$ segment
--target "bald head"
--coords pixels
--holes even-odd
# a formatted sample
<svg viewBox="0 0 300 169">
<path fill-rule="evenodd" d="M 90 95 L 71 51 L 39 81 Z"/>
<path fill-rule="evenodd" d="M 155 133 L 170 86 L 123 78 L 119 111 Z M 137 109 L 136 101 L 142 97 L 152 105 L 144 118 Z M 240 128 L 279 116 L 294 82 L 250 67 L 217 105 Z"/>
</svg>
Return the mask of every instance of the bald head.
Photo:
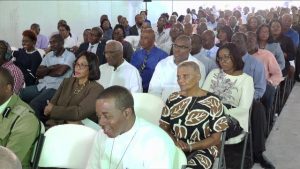
<svg viewBox="0 0 300 169">
<path fill-rule="evenodd" d="M 22 169 L 22 166 L 20 161 L 16 155 L 10 150 L 9 149 L 2 146 L 0 146 L 0 168 L 7 169 Z"/>
</svg>

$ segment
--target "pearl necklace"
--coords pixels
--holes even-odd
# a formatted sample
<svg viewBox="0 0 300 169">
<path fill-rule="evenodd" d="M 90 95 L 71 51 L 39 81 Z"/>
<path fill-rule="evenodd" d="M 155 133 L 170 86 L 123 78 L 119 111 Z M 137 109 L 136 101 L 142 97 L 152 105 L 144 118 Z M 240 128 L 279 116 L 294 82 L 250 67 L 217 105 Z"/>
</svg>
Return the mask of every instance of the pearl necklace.
<svg viewBox="0 0 300 169">
<path fill-rule="evenodd" d="M 137 130 L 132 137 L 130 141 L 126 147 L 126 148 L 121 158 L 117 164 L 117 165 L 115 169 L 119 169 L 118 168 L 124 156 L 128 149 L 128 147 L 129 147 L 137 132 Z M 111 159 L 114 146 L 115 139 L 114 138 L 113 142 L 110 155 L 109 169 L 111 169 Z"/>
</svg>

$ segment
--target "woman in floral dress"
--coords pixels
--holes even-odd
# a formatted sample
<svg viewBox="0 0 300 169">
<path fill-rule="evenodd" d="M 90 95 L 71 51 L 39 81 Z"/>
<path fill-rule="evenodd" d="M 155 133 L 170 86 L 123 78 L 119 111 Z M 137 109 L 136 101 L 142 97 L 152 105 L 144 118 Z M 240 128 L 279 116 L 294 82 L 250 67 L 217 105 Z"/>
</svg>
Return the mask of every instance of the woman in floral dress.
<svg viewBox="0 0 300 169">
<path fill-rule="evenodd" d="M 177 74 L 177 80 L 181 90 L 170 95 L 162 112 L 160 123 L 160 127 L 166 131 L 171 137 L 177 146 L 185 152 L 188 162 L 188 167 L 200 169 L 208 169 L 212 168 L 215 159 L 218 154 L 218 150 L 217 146 L 220 142 L 221 132 L 225 130 L 228 127 L 226 119 L 223 112 L 223 107 L 221 102 L 217 96 L 200 88 L 199 87 L 200 73 L 198 65 L 194 62 L 184 62 L 178 65 Z"/>
</svg>

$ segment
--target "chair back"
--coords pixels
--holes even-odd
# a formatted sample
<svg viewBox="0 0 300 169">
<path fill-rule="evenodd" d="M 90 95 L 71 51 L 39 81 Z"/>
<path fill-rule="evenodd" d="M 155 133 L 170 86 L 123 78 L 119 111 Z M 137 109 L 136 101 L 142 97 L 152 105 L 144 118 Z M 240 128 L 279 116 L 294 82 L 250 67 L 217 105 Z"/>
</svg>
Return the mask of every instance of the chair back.
<svg viewBox="0 0 300 169">
<path fill-rule="evenodd" d="M 176 152 L 174 162 L 173 169 L 180 169 L 185 168 L 183 167 L 187 165 L 187 160 L 186 156 L 182 150 L 176 146 L 175 145 L 176 149 Z"/>
<path fill-rule="evenodd" d="M 81 120 L 81 122 L 83 125 L 93 129 L 97 131 L 99 131 L 100 127 L 98 124 L 91 120 L 87 118 L 83 120 Z"/>
<path fill-rule="evenodd" d="M 40 167 L 50 167 L 78 169 L 86 167 L 87 163 L 93 143 L 94 138 L 97 132 L 93 129 L 82 125 L 72 124 L 66 124 L 62 125 L 55 126 L 49 129 L 45 133 L 45 139 L 40 158 L 38 165 Z"/>
<path fill-rule="evenodd" d="M 133 93 L 134 103 L 134 107 L 136 115 L 156 125 L 159 125 L 159 121 L 161 117 L 161 113 L 163 108 L 165 105 L 164 101 L 159 97 L 152 94 L 146 93 Z"/>
</svg>

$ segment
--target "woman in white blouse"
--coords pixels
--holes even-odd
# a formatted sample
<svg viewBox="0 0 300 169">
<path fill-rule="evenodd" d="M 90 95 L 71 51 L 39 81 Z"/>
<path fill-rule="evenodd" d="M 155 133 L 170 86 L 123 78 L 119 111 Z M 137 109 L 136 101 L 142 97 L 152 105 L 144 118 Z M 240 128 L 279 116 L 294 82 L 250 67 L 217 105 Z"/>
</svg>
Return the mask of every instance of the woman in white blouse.
<svg viewBox="0 0 300 169">
<path fill-rule="evenodd" d="M 244 64 L 242 60 L 242 56 L 240 56 L 237 47 L 232 43 L 227 43 L 219 48 L 216 58 L 219 69 L 215 69 L 211 71 L 204 82 L 203 89 L 211 92 L 219 96 L 224 106 L 229 110 L 224 112 L 237 119 L 244 131 L 248 131 L 248 126 L 249 110 L 251 106 L 253 98 L 254 92 L 254 86 L 252 77 L 243 72 L 243 68 Z M 233 138 L 228 140 L 228 142 L 236 143 L 241 141 L 241 138 Z"/>
</svg>

